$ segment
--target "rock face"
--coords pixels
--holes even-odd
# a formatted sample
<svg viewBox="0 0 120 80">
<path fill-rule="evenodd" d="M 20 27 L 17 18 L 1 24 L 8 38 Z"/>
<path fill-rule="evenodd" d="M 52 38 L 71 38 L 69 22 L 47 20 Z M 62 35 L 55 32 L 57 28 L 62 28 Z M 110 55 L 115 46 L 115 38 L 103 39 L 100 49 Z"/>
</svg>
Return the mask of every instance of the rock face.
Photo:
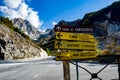
<svg viewBox="0 0 120 80">
<path fill-rule="evenodd" d="M 115 2 L 111 5 L 107 7 L 102 9 L 103 10 L 100 10 L 97 12 L 91 17 L 89 17 L 89 20 L 91 20 L 93 27 L 94 25 L 94 30 L 95 36 L 99 43 L 98 49 L 99 48 L 103 50 L 109 50 L 109 52 L 114 54 L 116 53 L 120 53 L 120 10 L 119 12 L 120 8 L 120 1 L 116 1 L 118 2 Z"/>
<path fill-rule="evenodd" d="M 47 42 L 54 34 L 54 33 L 53 29 L 48 29 L 44 32 L 40 31 L 36 28 L 33 26 L 32 25 L 29 21 L 21 19 L 22 18 L 16 18 L 12 20 L 12 22 L 14 25 L 14 26 L 18 28 L 30 37 L 30 39 L 31 39 L 39 43 L 39 44 L 43 44 Z"/>
<path fill-rule="evenodd" d="M 4 24 L 0 24 L 0 54 L 2 53 L 4 54 L 4 58 L 5 60 L 14 59 L 18 59 L 31 58 L 38 57 L 47 56 L 46 52 L 41 48 L 34 44 L 29 40 L 24 39 L 21 35 L 16 32 L 14 32 L 14 31 L 10 29 L 6 26 Z"/>
<path fill-rule="evenodd" d="M 41 44 L 42 45 L 47 43 L 55 33 L 53 29 L 47 29 L 46 31 L 41 33 L 39 36 L 39 38 L 35 41 Z"/>
<path fill-rule="evenodd" d="M 33 39 L 33 40 L 38 38 L 41 32 L 30 23 L 29 21 L 21 19 L 22 18 L 16 18 L 12 20 L 12 22 L 14 25 L 14 26 L 18 28 L 26 34 L 32 39 Z"/>
</svg>

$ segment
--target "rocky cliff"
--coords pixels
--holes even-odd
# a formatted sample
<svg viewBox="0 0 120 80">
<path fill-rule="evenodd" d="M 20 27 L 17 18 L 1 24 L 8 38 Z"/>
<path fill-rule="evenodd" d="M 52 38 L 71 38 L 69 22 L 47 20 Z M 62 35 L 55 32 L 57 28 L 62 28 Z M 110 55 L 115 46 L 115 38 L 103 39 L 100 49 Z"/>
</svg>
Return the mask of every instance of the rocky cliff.
<svg viewBox="0 0 120 80">
<path fill-rule="evenodd" d="M 39 37 L 40 33 L 43 33 L 40 31 L 32 25 L 29 21 L 21 19 L 22 18 L 16 18 L 12 20 L 12 22 L 14 25 L 14 26 L 18 28 L 26 34 L 32 39 L 35 40 Z"/>
<path fill-rule="evenodd" d="M 4 59 L 6 60 L 13 59 L 20 59 L 31 58 L 38 57 L 47 56 L 46 52 L 41 48 L 37 45 L 32 42 L 31 41 L 30 39 L 26 39 L 19 34 L 20 33 L 13 31 L 15 30 L 10 29 L 8 25 L 5 24 L 1 21 L 4 19 L 1 19 L 0 22 L 0 57 L 2 53 L 4 55 Z"/>
<path fill-rule="evenodd" d="M 54 30 L 52 29 L 47 29 L 45 32 L 41 31 L 40 31 L 32 25 L 29 21 L 21 19 L 22 18 L 16 18 L 12 20 L 13 25 L 19 29 L 23 32 L 30 37 L 30 39 L 34 40 L 35 41 L 39 44 L 42 45 L 40 44 L 45 44 L 54 34 Z"/>
<path fill-rule="evenodd" d="M 112 4 L 98 11 L 86 14 L 82 21 L 81 20 L 83 26 L 84 25 L 92 25 L 94 28 L 94 34 L 98 42 L 98 46 L 99 44 L 98 48 L 102 50 L 104 50 L 102 51 L 108 54 L 120 54 L 120 1 L 117 1 Z"/>
</svg>

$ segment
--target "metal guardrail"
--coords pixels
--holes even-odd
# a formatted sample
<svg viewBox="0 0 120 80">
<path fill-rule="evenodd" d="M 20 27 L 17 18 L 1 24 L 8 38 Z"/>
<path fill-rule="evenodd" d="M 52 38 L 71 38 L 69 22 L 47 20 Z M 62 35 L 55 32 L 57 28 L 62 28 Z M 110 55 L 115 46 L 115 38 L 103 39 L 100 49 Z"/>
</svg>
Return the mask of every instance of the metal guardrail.
<svg viewBox="0 0 120 80">
<path fill-rule="evenodd" d="M 95 73 L 90 72 L 89 70 L 79 65 L 78 64 L 76 59 L 76 63 L 74 61 L 70 61 L 70 63 L 72 63 L 73 65 L 76 65 L 78 67 L 86 71 L 86 72 L 88 72 L 91 76 L 90 80 L 94 79 L 94 78 L 97 78 L 97 79 L 102 80 L 102 78 L 98 77 L 98 74 L 103 71 L 110 64 L 112 64 L 113 62 L 115 62 L 116 59 L 116 61 L 118 66 L 118 76 L 119 76 L 119 80 L 120 80 L 120 59 L 119 59 L 120 58 L 120 55 L 106 55 L 106 56 L 100 56 L 99 58 L 101 58 L 101 59 L 104 58 L 105 59 L 105 57 L 107 58 L 107 57 L 110 58 L 110 57 L 114 59 L 108 60 L 105 61 L 103 60 L 104 64 L 107 64 L 101 69 L 98 72 Z M 78 78 L 79 78 L 79 76 L 77 76 L 77 80 L 79 80 Z M 76 68 L 76 72 L 78 73 L 77 70 L 79 70 Z M 101 62 L 101 61 L 100 61 Z M 77 74 L 78 75 L 78 74 Z"/>
<path fill-rule="evenodd" d="M 107 63 L 104 67 L 97 72 L 96 73 L 92 73 L 87 69 L 81 66 L 77 65 L 78 66 L 78 67 L 83 69 L 91 75 L 91 79 L 89 80 L 95 79 L 93 78 L 98 78 L 99 80 L 103 80 L 99 77 L 98 76 L 98 74 L 106 68 L 110 63 Z M 71 61 L 70 63 L 73 63 L 71 64 L 76 65 L 75 63 Z"/>
</svg>

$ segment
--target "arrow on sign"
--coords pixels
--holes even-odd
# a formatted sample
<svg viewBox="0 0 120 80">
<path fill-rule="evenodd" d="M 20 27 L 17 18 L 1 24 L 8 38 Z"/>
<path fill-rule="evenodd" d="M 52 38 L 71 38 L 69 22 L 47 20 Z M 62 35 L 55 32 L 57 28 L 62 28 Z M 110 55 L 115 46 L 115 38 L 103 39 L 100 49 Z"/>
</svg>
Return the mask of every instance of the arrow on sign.
<svg viewBox="0 0 120 80">
<path fill-rule="evenodd" d="M 59 49 L 61 45 L 62 47 L 62 45 L 59 41 L 58 43 L 57 41 L 56 46 L 58 46 Z"/>
<path fill-rule="evenodd" d="M 84 50 L 82 49 L 91 50 L 95 50 L 95 43 L 93 42 L 89 43 L 91 42 L 79 42 L 75 41 L 77 42 L 66 41 L 62 40 L 63 41 L 55 41 L 55 48 L 66 49 L 79 49 Z"/>
<path fill-rule="evenodd" d="M 59 33 L 58 32 L 57 36 L 60 40 L 61 39 L 62 35 Z"/>
<path fill-rule="evenodd" d="M 60 28 L 62 27 L 58 26 L 57 25 L 56 30 L 60 31 L 62 29 Z"/>
</svg>

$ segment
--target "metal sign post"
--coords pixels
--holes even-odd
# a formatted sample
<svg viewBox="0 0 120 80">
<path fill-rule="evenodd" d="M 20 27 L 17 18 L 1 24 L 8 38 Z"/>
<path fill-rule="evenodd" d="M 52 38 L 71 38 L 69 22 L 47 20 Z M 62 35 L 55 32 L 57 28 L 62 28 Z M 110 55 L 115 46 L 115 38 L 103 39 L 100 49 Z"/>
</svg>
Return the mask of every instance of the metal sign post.
<svg viewBox="0 0 120 80">
<path fill-rule="evenodd" d="M 78 60 L 76 60 L 76 72 L 77 80 L 79 80 L 79 76 L 78 65 Z"/>
<path fill-rule="evenodd" d="M 64 80 L 71 80 L 70 75 L 70 70 L 69 61 L 63 61 L 63 68 L 64 76 Z"/>
</svg>

